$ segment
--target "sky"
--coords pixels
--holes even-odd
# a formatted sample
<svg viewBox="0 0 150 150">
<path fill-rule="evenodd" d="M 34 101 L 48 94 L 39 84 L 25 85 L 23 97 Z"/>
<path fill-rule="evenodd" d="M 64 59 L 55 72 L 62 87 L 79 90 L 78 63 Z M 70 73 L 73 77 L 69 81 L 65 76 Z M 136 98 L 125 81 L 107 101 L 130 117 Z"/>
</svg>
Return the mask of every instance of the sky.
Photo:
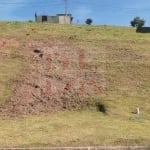
<svg viewBox="0 0 150 150">
<path fill-rule="evenodd" d="M 146 21 L 146 25 L 144 26 L 150 26 L 150 0 L 66 0 L 68 1 L 67 5 L 68 7 L 67 12 L 72 14 L 73 18 L 73 23 L 76 24 L 84 24 L 86 19 L 90 17 L 93 21 L 93 24 L 98 25 L 109 25 L 126 26 L 130 26 L 130 22 L 134 17 L 138 16 L 145 20 Z M 10 21 L 25 21 L 34 20 L 34 15 L 36 11 L 37 14 L 46 15 L 55 15 L 59 13 L 64 13 L 65 11 L 65 0 L 6 0 L 0 0 L 0 20 L 5 21 L 3 20 Z"/>
</svg>

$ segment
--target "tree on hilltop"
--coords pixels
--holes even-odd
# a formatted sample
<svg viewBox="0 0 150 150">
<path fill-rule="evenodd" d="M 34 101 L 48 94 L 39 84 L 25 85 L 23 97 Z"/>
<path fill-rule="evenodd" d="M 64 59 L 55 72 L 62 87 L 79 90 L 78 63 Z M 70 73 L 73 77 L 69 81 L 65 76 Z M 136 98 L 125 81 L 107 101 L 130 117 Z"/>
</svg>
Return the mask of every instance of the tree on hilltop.
<svg viewBox="0 0 150 150">
<path fill-rule="evenodd" d="M 91 25 L 93 21 L 91 18 L 87 18 L 89 19 L 86 19 L 85 23 L 88 25 Z"/>
<path fill-rule="evenodd" d="M 132 27 L 134 27 L 139 28 L 144 26 L 145 22 L 145 20 L 140 18 L 141 17 L 135 17 L 130 23 Z"/>
</svg>

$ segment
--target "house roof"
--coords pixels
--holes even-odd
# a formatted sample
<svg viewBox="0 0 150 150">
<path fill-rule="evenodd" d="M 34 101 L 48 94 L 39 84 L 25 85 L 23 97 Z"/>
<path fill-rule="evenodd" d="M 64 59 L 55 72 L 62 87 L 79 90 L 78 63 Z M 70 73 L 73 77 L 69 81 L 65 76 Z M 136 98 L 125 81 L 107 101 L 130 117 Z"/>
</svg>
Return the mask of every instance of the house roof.
<svg viewBox="0 0 150 150">
<path fill-rule="evenodd" d="M 58 16 L 71 16 L 71 14 L 55 14 Z"/>
</svg>

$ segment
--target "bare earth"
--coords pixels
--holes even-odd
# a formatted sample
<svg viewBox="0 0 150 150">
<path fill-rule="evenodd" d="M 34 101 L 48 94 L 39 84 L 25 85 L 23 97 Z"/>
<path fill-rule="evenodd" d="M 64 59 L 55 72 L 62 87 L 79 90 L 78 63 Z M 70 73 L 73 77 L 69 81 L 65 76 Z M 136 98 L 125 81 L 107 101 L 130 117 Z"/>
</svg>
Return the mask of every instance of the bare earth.
<svg viewBox="0 0 150 150">
<path fill-rule="evenodd" d="M 24 61 L 28 62 L 28 66 L 24 70 L 24 74 L 18 80 L 14 81 L 16 86 L 12 95 L 7 100 L 4 104 L 0 106 L 0 114 L 10 116 L 22 115 L 35 114 L 41 114 L 64 109 L 80 109 L 88 104 L 88 99 L 97 94 L 101 94 L 105 88 L 105 80 L 103 76 L 103 69 L 101 73 L 97 71 L 97 65 L 93 68 L 89 67 L 86 63 L 89 59 L 92 59 L 90 54 L 84 52 L 84 49 L 75 48 L 72 46 L 64 42 L 42 41 L 32 41 L 19 44 L 19 42 L 13 39 L 9 40 L 1 39 L 0 41 L 0 45 L 4 47 L 20 47 L 24 49 L 23 54 L 22 52 L 16 57 L 20 57 Z"/>
</svg>

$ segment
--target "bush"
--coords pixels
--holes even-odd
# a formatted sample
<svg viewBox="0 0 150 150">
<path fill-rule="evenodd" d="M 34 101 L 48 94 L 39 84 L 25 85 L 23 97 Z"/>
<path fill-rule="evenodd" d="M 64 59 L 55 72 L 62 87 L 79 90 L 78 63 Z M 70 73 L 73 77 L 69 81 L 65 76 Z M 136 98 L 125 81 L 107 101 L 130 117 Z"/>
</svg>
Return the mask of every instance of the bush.
<svg viewBox="0 0 150 150">
<path fill-rule="evenodd" d="M 140 18 L 141 17 L 135 17 L 130 23 L 132 27 L 140 28 L 144 26 L 145 22 L 145 20 Z"/>
<path fill-rule="evenodd" d="M 91 25 L 93 21 L 91 18 L 87 18 L 89 19 L 86 19 L 85 23 L 88 25 Z"/>
<path fill-rule="evenodd" d="M 34 22 L 32 20 L 28 20 L 29 24 L 30 23 Z"/>
<path fill-rule="evenodd" d="M 104 104 L 100 102 L 97 102 L 96 104 L 97 110 L 103 113 L 106 113 L 106 108 Z"/>
</svg>

